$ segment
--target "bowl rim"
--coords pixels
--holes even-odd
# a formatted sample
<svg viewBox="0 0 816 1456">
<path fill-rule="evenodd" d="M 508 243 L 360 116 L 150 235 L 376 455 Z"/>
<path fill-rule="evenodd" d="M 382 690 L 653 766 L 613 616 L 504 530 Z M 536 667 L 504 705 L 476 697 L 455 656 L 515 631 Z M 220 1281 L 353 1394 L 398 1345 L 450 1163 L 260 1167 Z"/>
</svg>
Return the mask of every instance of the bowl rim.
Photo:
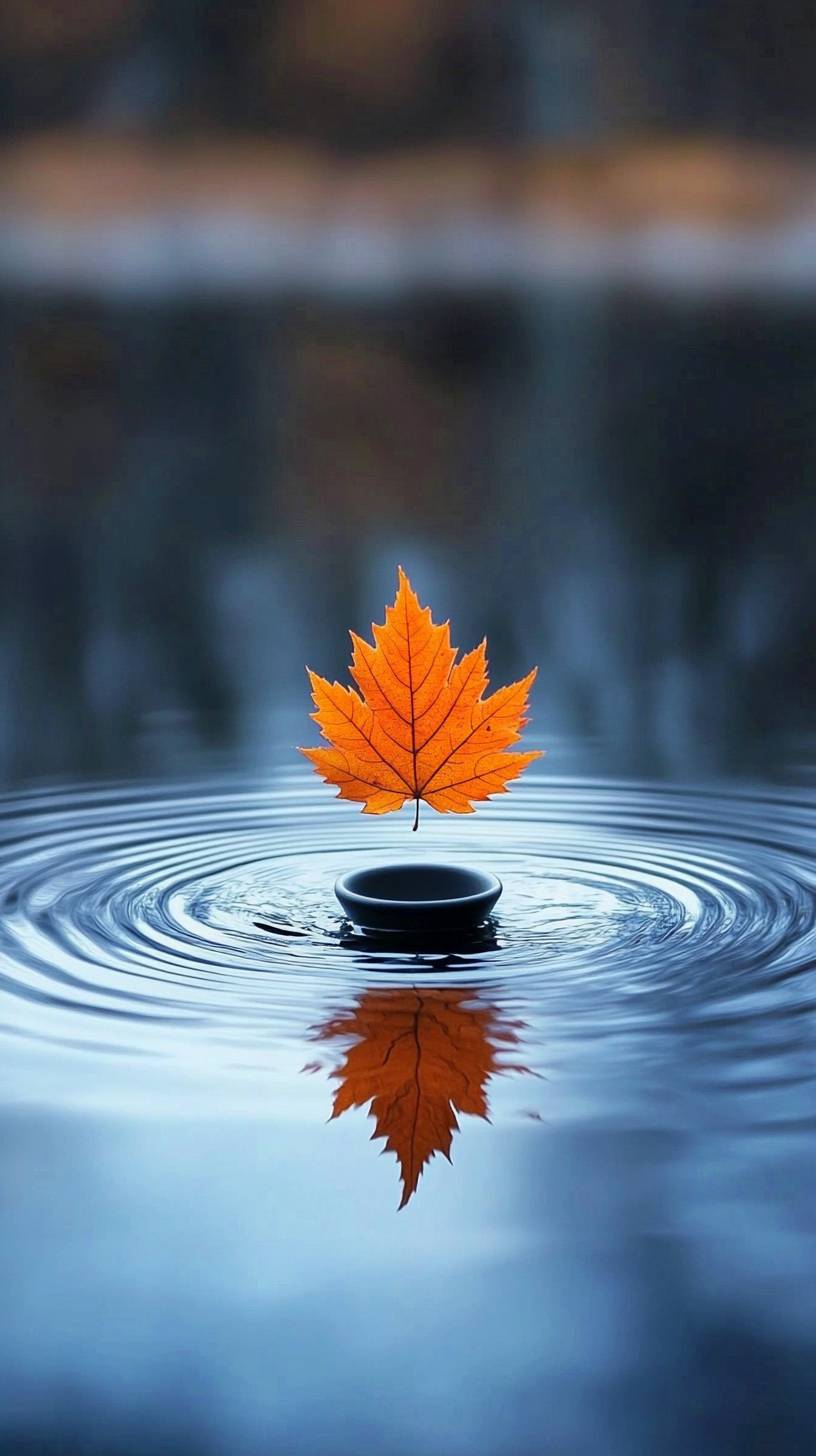
<svg viewBox="0 0 816 1456">
<path fill-rule="evenodd" d="M 502 882 L 492 872 L 474 869 L 469 866 L 420 861 L 410 861 L 386 865 L 366 867 L 345 872 L 335 879 L 335 893 L 341 901 L 343 896 L 360 907 L 377 906 L 392 908 L 402 906 L 443 907 L 462 906 L 485 899 L 502 891 Z M 381 895 L 365 894 L 350 887 L 348 881 L 361 874 L 374 873 L 384 869 L 402 871 L 416 869 L 433 870 L 454 870 L 477 876 L 484 882 L 481 888 L 469 894 L 430 899 L 426 898 L 396 899 Z"/>
</svg>

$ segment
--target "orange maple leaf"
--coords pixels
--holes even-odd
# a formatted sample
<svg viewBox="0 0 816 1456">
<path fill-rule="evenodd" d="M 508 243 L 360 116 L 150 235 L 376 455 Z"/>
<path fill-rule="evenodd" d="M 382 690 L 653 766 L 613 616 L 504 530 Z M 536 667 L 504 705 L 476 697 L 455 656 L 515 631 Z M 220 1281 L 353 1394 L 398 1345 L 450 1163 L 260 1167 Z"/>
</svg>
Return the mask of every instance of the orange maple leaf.
<svg viewBox="0 0 816 1456">
<path fill-rule="evenodd" d="M 492 1005 L 479 1002 L 471 989 L 412 988 L 365 991 L 354 1006 L 324 1023 L 313 1033 L 318 1041 L 352 1038 L 340 1068 L 331 1074 L 339 1083 L 333 1099 L 332 1120 L 351 1108 L 368 1104 L 376 1125 L 372 1138 L 385 1138 L 385 1148 L 397 1155 L 403 1188 L 400 1208 L 405 1206 L 415 1191 L 425 1164 L 439 1151 L 449 1160 L 453 1135 L 459 1128 L 456 1112 L 488 1119 L 487 1082 L 493 1074 L 512 1071 L 525 1072 L 528 1068 L 507 1065 L 496 1058 L 500 1047 L 518 1045 L 520 1022 L 507 1021 Z"/>
<path fill-rule="evenodd" d="M 502 791 L 534 760 L 542 756 L 539 751 L 509 752 L 525 725 L 529 693 L 537 671 L 485 698 L 488 676 L 485 640 L 457 661 L 457 652 L 450 644 L 449 623 L 434 624 L 430 609 L 422 607 L 401 567 L 395 603 L 386 610 L 384 625 L 373 625 L 374 646 L 352 632 L 353 654 L 351 673 L 360 692 L 309 672 L 316 711 L 311 715 L 332 747 L 301 748 L 326 782 L 338 786 L 338 797 L 363 803 L 365 814 L 382 814 L 401 808 L 408 799 L 416 802 L 414 829 L 418 826 L 420 800 L 440 812 L 472 813 L 474 803 Z"/>
</svg>

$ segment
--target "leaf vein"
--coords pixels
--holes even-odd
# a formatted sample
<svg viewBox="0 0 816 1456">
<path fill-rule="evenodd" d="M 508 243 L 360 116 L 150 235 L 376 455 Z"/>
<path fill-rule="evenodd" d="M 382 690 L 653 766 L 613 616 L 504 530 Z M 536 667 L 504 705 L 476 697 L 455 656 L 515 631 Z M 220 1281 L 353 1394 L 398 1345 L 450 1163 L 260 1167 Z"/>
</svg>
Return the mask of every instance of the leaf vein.
<svg viewBox="0 0 816 1456">
<path fill-rule="evenodd" d="M 501 709 L 503 705 L 499 702 L 492 712 L 485 715 L 446 756 L 436 768 L 423 787 L 423 793 L 429 788 L 435 778 L 450 759 L 455 756 L 484 724 L 490 721 Z"/>
<path fill-rule="evenodd" d="M 441 721 L 427 737 L 417 752 L 422 751 L 430 744 L 447 722 L 455 708 L 461 700 L 462 695 L 472 679 L 477 663 L 474 661 L 468 674 L 463 680 L 455 697 Z M 429 708 L 422 713 L 417 721 L 421 720 L 435 704 L 431 704 Z"/>
<path fill-rule="evenodd" d="M 409 793 L 414 792 L 399 768 L 387 758 L 360 725 L 354 720 L 353 715 L 348 714 L 341 705 L 330 699 L 335 709 L 360 735 L 378 756 L 396 775 Z M 367 782 L 361 778 L 360 782 Z M 391 739 L 396 745 L 396 740 Z"/>
</svg>

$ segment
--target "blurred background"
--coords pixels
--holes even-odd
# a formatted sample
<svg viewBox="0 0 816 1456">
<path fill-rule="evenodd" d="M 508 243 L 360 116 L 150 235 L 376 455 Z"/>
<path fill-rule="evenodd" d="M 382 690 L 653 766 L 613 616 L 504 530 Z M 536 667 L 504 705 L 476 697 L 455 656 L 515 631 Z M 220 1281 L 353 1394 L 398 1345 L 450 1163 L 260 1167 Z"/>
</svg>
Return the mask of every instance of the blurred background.
<svg viewBox="0 0 816 1456">
<path fill-rule="evenodd" d="M 0 1454 L 18 1456 L 360 1452 L 688 1456 L 794 1456 L 815 1450 L 812 801 L 796 801 L 790 839 L 767 781 L 816 765 L 816 85 L 816 6 L 791 0 L 0 0 L 0 791 L 33 779 L 38 792 L 10 802 L 3 875 L 0 1149 Z M 548 748 L 542 774 L 759 778 L 756 796 L 634 795 L 621 875 L 594 875 L 631 790 L 597 796 L 601 849 L 581 867 L 592 785 L 547 805 L 540 837 L 564 881 L 564 943 L 589 931 L 585 963 L 565 979 L 483 970 L 482 1016 L 508 1015 L 530 1075 L 490 1083 L 491 1124 L 469 1116 L 450 1169 L 440 1156 L 398 1220 L 395 1167 L 370 1148 L 364 1110 L 332 1123 L 329 1076 L 302 1077 L 331 1011 L 353 1014 L 367 959 L 318 975 L 286 911 L 330 895 L 327 867 L 347 841 L 283 790 L 239 813 L 228 794 L 148 792 L 146 781 L 246 766 L 263 786 L 316 737 L 303 666 L 345 677 L 349 626 L 364 632 L 392 597 L 399 562 L 464 650 L 487 635 L 497 683 L 539 666 L 530 739 Z M 649 940 L 646 889 L 685 878 L 704 938 Z M 80 777 L 141 776 L 137 793 L 72 798 L 60 786 Z M 559 838 L 558 804 L 577 805 L 576 840 Z M 285 926 L 265 950 L 256 905 Z M 512 868 L 532 841 L 495 838 Z"/>
<path fill-rule="evenodd" d="M 645 3 L 640 0 L 350 0 L 340 9 L 324 0 L 0 0 L 0 242 L 1 778 L 157 770 L 199 751 L 256 757 L 288 713 L 295 742 L 306 734 L 305 661 L 331 676 L 344 673 L 349 625 L 364 630 L 392 593 L 398 560 L 465 648 L 487 631 L 495 675 L 505 678 L 540 663 L 534 721 L 562 765 L 578 762 L 557 745 L 605 743 L 605 767 L 673 775 L 766 769 L 772 743 L 793 751 L 814 721 L 812 553 L 816 432 L 816 173 L 813 166 L 815 12 L 799 0 Z"/>
</svg>

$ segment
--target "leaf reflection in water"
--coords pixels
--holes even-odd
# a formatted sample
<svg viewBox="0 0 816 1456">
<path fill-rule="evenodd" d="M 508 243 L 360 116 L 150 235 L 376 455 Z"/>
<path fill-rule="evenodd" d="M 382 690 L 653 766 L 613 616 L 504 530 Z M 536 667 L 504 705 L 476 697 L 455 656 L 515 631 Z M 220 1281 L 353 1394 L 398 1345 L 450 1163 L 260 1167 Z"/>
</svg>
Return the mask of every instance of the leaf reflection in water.
<svg viewBox="0 0 816 1456">
<path fill-rule="evenodd" d="M 500 1059 L 501 1051 L 520 1045 L 524 1022 L 510 1020 L 470 988 L 409 988 L 367 989 L 348 1007 L 313 1029 L 317 1042 L 348 1042 L 342 1062 L 330 1075 L 337 1082 L 331 1117 L 335 1120 L 350 1108 L 368 1105 L 376 1126 L 372 1138 L 385 1138 L 385 1148 L 395 1154 L 400 1168 L 403 1209 L 414 1193 L 425 1165 L 440 1151 L 449 1161 L 453 1135 L 459 1128 L 457 1114 L 473 1115 L 489 1121 L 487 1086 L 492 1076 L 509 1072 L 530 1073 L 527 1067 Z M 303 1070 L 321 1070 L 325 1064 L 316 1061 Z"/>
</svg>

